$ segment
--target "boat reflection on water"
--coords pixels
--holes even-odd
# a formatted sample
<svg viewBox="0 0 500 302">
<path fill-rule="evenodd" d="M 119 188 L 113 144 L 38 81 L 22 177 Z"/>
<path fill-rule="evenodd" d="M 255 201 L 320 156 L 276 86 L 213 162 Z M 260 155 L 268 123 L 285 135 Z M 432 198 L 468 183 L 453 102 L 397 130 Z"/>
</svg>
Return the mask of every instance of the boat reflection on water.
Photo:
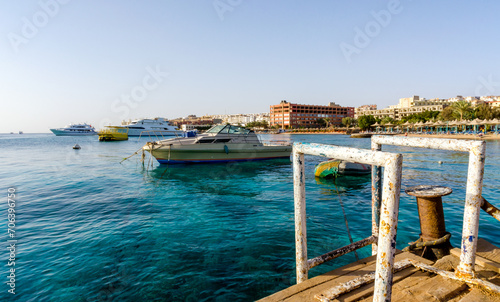
<svg viewBox="0 0 500 302">
<path fill-rule="evenodd" d="M 347 192 L 357 190 L 362 190 L 365 188 L 371 192 L 371 174 L 365 174 L 363 175 L 343 175 L 339 177 L 333 178 L 327 178 L 315 177 L 316 184 L 323 185 L 327 187 L 331 187 L 336 193 L 335 188 L 336 186 L 339 192 Z"/>
<path fill-rule="evenodd" d="M 286 175 L 290 175 L 291 163 L 289 159 L 274 159 L 272 160 L 252 162 L 237 162 L 206 164 L 188 164 L 160 165 L 149 171 L 142 172 L 153 181 L 161 182 L 166 184 L 170 183 L 191 188 L 193 193 L 205 193 L 225 195 L 237 195 L 254 196 L 262 193 L 262 190 L 258 187 L 276 185 L 276 181 L 269 183 L 269 179 L 277 180 L 277 174 Z M 290 182 L 293 180 L 289 177 L 282 177 L 282 182 Z"/>
</svg>

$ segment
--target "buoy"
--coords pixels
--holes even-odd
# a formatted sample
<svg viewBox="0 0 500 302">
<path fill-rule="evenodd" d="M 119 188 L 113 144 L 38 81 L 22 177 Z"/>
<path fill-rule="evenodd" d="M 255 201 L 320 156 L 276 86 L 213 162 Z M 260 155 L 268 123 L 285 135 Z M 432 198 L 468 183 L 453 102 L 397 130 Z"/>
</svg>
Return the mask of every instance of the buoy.
<svg viewBox="0 0 500 302">
<path fill-rule="evenodd" d="M 77 144 L 76 143 L 73 147 L 73 149 L 74 149 L 78 150 L 82 148 Z"/>
</svg>

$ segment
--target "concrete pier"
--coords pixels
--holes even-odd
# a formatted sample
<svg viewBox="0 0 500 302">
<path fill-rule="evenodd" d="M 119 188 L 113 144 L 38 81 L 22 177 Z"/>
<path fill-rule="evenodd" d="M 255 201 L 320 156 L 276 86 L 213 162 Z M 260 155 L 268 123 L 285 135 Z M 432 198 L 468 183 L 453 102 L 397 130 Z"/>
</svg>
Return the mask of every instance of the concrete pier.
<svg viewBox="0 0 500 302">
<path fill-rule="evenodd" d="M 475 301 L 495 301 L 500 302 L 500 295 L 487 290 L 479 286 L 475 286 L 462 281 L 452 280 L 411 266 L 394 274 L 392 294 L 392 301 L 454 301 L 458 302 Z M 327 294 L 336 286 L 375 271 L 376 256 L 371 256 L 319 276 L 307 280 L 299 284 L 290 287 L 260 300 L 261 302 L 290 301 L 372 301 L 374 283 L 369 283 L 333 299 L 328 299 Z M 485 240 L 479 239 L 478 242 L 476 262 L 476 273 L 481 279 L 485 279 L 500 287 L 500 249 Z M 460 249 L 452 249 L 451 254 L 435 262 L 420 257 L 407 252 L 399 251 L 395 258 L 395 263 L 408 258 L 444 270 L 452 272 L 457 266 L 460 261 Z"/>
</svg>

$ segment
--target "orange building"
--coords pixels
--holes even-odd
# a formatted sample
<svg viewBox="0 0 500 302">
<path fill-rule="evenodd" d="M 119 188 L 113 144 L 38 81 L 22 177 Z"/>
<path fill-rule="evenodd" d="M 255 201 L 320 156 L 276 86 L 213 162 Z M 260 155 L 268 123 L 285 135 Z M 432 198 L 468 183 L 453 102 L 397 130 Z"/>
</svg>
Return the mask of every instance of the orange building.
<svg viewBox="0 0 500 302">
<path fill-rule="evenodd" d="M 282 128 L 315 127 L 319 127 L 318 120 L 319 119 L 329 118 L 331 125 L 341 125 L 342 118 L 347 117 L 354 117 L 354 107 L 342 107 L 332 102 L 328 106 L 314 105 L 292 104 L 284 100 L 278 105 L 270 105 L 270 126 L 274 126 L 277 125 Z"/>
</svg>

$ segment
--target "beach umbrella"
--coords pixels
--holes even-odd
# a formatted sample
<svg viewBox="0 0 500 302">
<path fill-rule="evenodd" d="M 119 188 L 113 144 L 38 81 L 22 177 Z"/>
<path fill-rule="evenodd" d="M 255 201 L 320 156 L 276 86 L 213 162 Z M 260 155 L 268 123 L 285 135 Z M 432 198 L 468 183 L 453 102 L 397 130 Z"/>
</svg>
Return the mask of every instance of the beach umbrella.
<svg viewBox="0 0 500 302">
<path fill-rule="evenodd" d="M 496 117 L 495 119 L 489 120 L 484 120 L 485 124 L 491 125 L 495 125 L 495 132 L 499 131 L 498 130 L 498 126 L 500 123 L 500 119 L 499 121 Z"/>
<path fill-rule="evenodd" d="M 445 124 L 445 123 L 442 122 L 444 121 L 439 120 L 435 122 L 434 125 L 435 127 L 440 128 L 441 128 L 442 131 L 442 129 Z M 440 130 L 438 129 L 437 129 L 438 131 Z"/>
<path fill-rule="evenodd" d="M 426 128 L 426 130 L 430 127 L 432 127 L 434 123 L 433 122 L 429 120 L 430 121 L 428 121 L 424 123 L 423 122 L 423 126 L 427 127 Z"/>
<path fill-rule="evenodd" d="M 447 123 L 447 127 L 456 128 L 455 132 L 456 131 L 458 131 L 458 121 L 456 120 L 452 120 L 454 121 L 448 121 Z"/>
<path fill-rule="evenodd" d="M 419 127 L 421 131 L 421 129 L 423 124 L 422 122 L 418 122 L 413 125 L 416 126 L 418 132 Z"/>
<path fill-rule="evenodd" d="M 402 125 L 402 126 L 406 126 L 406 130 L 408 133 L 410 126 L 411 125 L 413 124 L 409 123 L 409 121 L 407 121 L 403 124 Z"/>
<path fill-rule="evenodd" d="M 475 120 L 469 122 L 468 125 L 474 126 L 474 132 L 478 132 L 477 131 L 478 126 L 483 124 L 483 121 L 480 119 L 476 118 Z"/>
<path fill-rule="evenodd" d="M 388 127 L 389 129 L 392 133 L 392 126 L 394 126 L 394 124 L 393 124 L 389 122 L 389 123 L 384 124 L 383 126 L 385 127 L 387 133 Z"/>
<path fill-rule="evenodd" d="M 499 120 L 496 118 L 491 121 L 495 124 L 495 132 L 498 133 L 498 125 L 500 124 L 500 120 Z"/>
</svg>

